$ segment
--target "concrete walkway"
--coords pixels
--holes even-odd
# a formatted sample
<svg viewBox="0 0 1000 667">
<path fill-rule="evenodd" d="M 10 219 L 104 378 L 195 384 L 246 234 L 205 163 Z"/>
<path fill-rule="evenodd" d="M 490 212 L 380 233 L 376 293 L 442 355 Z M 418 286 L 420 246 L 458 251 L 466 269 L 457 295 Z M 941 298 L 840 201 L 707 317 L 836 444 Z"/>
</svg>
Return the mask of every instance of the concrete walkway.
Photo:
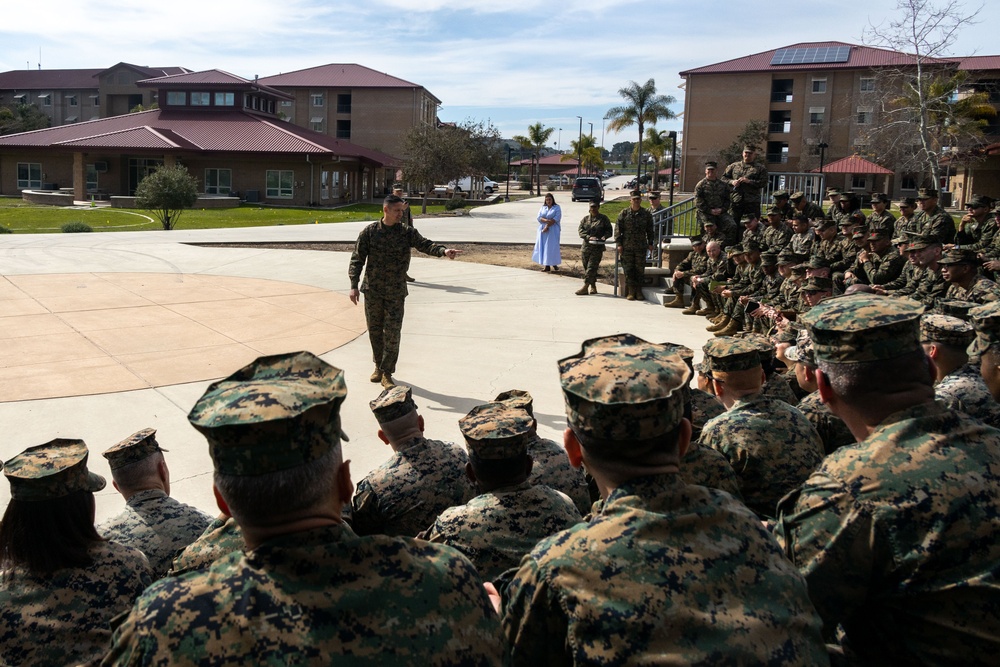
<svg viewBox="0 0 1000 667">
<path fill-rule="evenodd" d="M 376 437 L 377 426 L 367 404 L 382 388 L 367 381 L 373 365 L 361 308 L 349 304 L 348 254 L 299 250 L 199 247 L 189 243 L 280 241 L 353 241 L 365 223 L 186 231 L 3 236 L 0 240 L 0 421 L 5 427 L 0 452 L 3 461 L 26 448 L 56 438 L 83 438 L 91 449 L 90 467 L 106 477 L 110 472 L 100 452 L 140 428 L 154 427 L 168 454 L 174 496 L 212 512 L 211 465 L 204 439 L 187 423 L 186 414 L 211 380 L 228 375 L 258 354 L 309 349 L 346 372 L 349 394 L 341 413 L 351 441 L 344 446 L 356 481 L 391 453 Z M 566 424 L 555 360 L 575 353 L 586 338 L 627 331 L 652 341 L 682 343 L 699 351 L 706 337 L 704 321 L 649 303 L 626 302 L 606 294 L 584 297 L 572 295 L 580 281 L 557 275 L 432 258 L 414 258 L 410 272 L 419 282 L 411 283 L 396 381 L 412 386 L 429 437 L 460 442 L 456 420 L 475 405 L 513 387 L 532 392 L 541 434 L 559 439 Z M 533 242 L 540 198 L 476 209 L 471 216 L 417 220 L 424 236 L 461 247 L 462 241 Z M 575 227 L 587 204 L 569 202 L 565 192 L 563 244 L 575 245 Z M 124 503 L 110 485 L 98 495 L 98 520 L 117 513 Z M 117 388 L 107 382 L 109 374 L 132 382 Z M 0 505 L 7 502 L 9 485 L 0 483 Z M 47 398 L 31 398 L 45 387 Z"/>
</svg>

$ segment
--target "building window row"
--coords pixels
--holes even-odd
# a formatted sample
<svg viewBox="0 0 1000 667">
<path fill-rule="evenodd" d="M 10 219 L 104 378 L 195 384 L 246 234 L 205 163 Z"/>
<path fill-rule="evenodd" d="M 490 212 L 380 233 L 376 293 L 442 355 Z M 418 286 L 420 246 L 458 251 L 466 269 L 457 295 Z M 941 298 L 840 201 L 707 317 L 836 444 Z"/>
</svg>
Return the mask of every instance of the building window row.
<svg viewBox="0 0 1000 667">
<path fill-rule="evenodd" d="M 232 169 L 206 168 L 204 174 L 204 190 L 206 194 L 221 195 L 230 195 L 232 188 Z"/>
<path fill-rule="evenodd" d="M 289 199 L 293 198 L 294 184 L 294 172 L 291 170 L 266 170 L 266 197 L 278 199 L 284 198 Z"/>
<path fill-rule="evenodd" d="M 40 163 L 17 163 L 17 189 L 40 189 L 42 186 L 42 172 Z"/>
</svg>

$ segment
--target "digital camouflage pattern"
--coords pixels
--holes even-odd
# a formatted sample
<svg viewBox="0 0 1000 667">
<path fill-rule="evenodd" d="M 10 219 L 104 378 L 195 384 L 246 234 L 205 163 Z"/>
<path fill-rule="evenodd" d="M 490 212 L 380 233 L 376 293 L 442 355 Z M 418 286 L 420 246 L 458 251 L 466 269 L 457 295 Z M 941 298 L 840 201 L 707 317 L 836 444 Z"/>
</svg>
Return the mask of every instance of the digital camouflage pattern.
<svg viewBox="0 0 1000 667">
<path fill-rule="evenodd" d="M 926 313 L 920 317 L 919 331 L 921 343 L 940 343 L 966 349 L 975 337 L 975 332 L 971 324 L 959 318 L 935 313 Z"/>
<path fill-rule="evenodd" d="M 687 484 L 693 484 L 724 491 L 743 502 L 743 498 L 740 488 L 739 481 L 728 460 L 723 454 L 709 447 L 702 446 L 696 441 L 692 440 L 680 463 L 679 477 Z"/>
<path fill-rule="evenodd" d="M 956 226 L 953 218 L 938 206 L 928 211 L 918 210 L 914 213 L 913 222 L 919 235 L 931 241 L 946 244 L 953 243 L 956 235 Z"/>
<path fill-rule="evenodd" d="M 797 398 L 789 382 L 789 378 L 784 374 L 775 372 L 764 382 L 760 393 L 764 397 L 782 401 L 791 406 L 795 406 L 798 402 Z"/>
<path fill-rule="evenodd" d="M 178 501 L 159 489 L 149 489 L 132 495 L 127 501 L 125 510 L 98 526 L 98 532 L 107 539 L 138 549 L 144 553 L 148 559 L 154 576 L 158 578 L 167 574 L 175 555 L 201 536 L 211 522 L 212 517 L 196 508 Z"/>
<path fill-rule="evenodd" d="M 379 536 L 357 537 L 343 523 L 275 538 L 246 553 L 233 553 L 215 562 L 209 569 L 161 580 L 145 591 L 116 632 L 105 665 L 247 665 L 326 665 L 344 660 L 356 665 L 499 665 L 503 650 L 497 619 L 473 566 L 454 549 L 415 540 Z"/>
<path fill-rule="evenodd" d="M 84 440 L 66 439 L 55 439 L 47 443 L 29 448 L 4 463 L 3 472 L 10 484 L 11 495 L 13 499 L 27 501 L 41 501 L 63 497 L 78 491 L 100 492 L 106 485 L 106 479 L 88 471 L 87 464 L 89 453 Z"/>
<path fill-rule="evenodd" d="M 512 406 L 510 403 L 500 401 L 476 406 L 458 421 L 459 427 L 466 441 L 470 456 L 478 460 L 496 460 L 523 457 L 527 452 L 527 438 L 533 427 L 533 418 L 525 409 Z"/>
<path fill-rule="evenodd" d="M 801 487 L 781 501 L 776 532 L 787 553 L 806 578 L 811 598 L 823 620 L 826 639 L 832 639 L 839 624 L 844 628 L 844 648 L 856 655 L 861 664 L 894 665 L 937 664 L 975 664 L 994 659 L 1000 649 L 1000 586 L 996 580 L 1000 554 L 1000 433 L 965 415 L 932 403 L 922 403 L 888 416 L 863 442 L 833 452 Z"/>
<path fill-rule="evenodd" d="M 827 665 L 827 657 L 819 632 L 820 622 L 810 604 L 804 583 L 758 520 L 742 503 L 719 491 L 686 484 L 673 474 L 636 478 L 615 488 L 592 519 L 541 541 L 524 560 L 507 590 L 503 629 L 511 651 L 510 665 L 553 665 L 696 664 Z"/>
<path fill-rule="evenodd" d="M 168 451 L 161 448 L 155 438 L 156 429 L 146 428 L 135 433 L 106 450 L 102 454 L 108 461 L 112 471 L 117 470 L 130 464 L 140 461 L 157 452 Z"/>
<path fill-rule="evenodd" d="M 761 366 L 758 344 L 749 339 L 724 336 L 709 340 L 703 347 L 703 352 L 712 372 L 735 372 L 753 369 Z"/>
<path fill-rule="evenodd" d="M 723 414 L 707 423 L 703 428 L 700 440 L 701 445 L 713 448 L 725 455 L 737 476 L 742 494 L 748 507 L 763 517 L 774 517 L 778 500 L 803 482 L 824 458 L 823 445 L 816 431 L 803 414 L 783 401 L 768 398 L 755 394 L 738 400 Z"/>
<path fill-rule="evenodd" d="M 373 292 L 385 298 L 393 297 L 404 298 L 407 294 L 406 273 L 409 266 L 412 247 L 427 255 L 443 257 L 446 247 L 423 237 L 414 227 L 400 224 L 386 225 L 380 220 L 366 226 L 358 236 L 349 266 L 349 277 L 351 288 L 360 290 L 365 293 Z M 364 281 L 360 280 L 364 270 Z"/>
<path fill-rule="evenodd" d="M 484 581 L 494 581 L 505 571 L 518 566 L 522 558 L 542 539 L 572 526 L 582 520 L 580 512 L 568 496 L 551 488 L 525 482 L 520 484 L 498 488 L 474 497 L 466 505 L 446 509 L 420 537 L 431 542 L 448 545 L 460 551 L 471 561 Z"/>
<path fill-rule="evenodd" d="M 778 224 L 770 224 L 763 230 L 763 240 L 764 244 L 762 250 L 776 254 L 780 254 L 782 250 L 789 246 L 793 231 L 784 221 L 778 221 Z"/>
<path fill-rule="evenodd" d="M 395 385 L 383 390 L 377 398 L 368 403 L 379 424 L 391 422 L 403 417 L 416 410 L 416 406 L 412 398 L 412 392 L 410 387 Z"/>
<path fill-rule="evenodd" d="M 699 434 L 704 424 L 713 418 L 725 412 L 725 408 L 719 400 L 712 394 L 693 387 L 690 391 L 690 397 L 692 412 L 692 441 L 697 439 L 697 434 Z"/>
<path fill-rule="evenodd" d="M 908 299 L 902 299 L 859 293 L 822 301 L 803 315 L 802 322 L 807 325 L 816 360 L 834 363 L 850 363 L 891 359 L 919 348 L 919 318 L 925 309 L 920 304 Z"/>
<path fill-rule="evenodd" d="M 111 620 L 131 607 L 134 601 L 151 582 L 152 578 L 147 559 L 137 550 L 111 542 L 97 542 L 90 547 L 91 565 L 84 567 L 65 568 L 45 576 L 35 576 L 20 568 L 0 571 L 0 663 L 12 666 L 31 665 L 96 665 L 107 650 L 111 636 Z"/>
<path fill-rule="evenodd" d="M 527 450 L 533 461 L 529 482 L 534 485 L 546 486 L 568 496 L 582 515 L 590 511 L 591 504 L 590 494 L 584 470 L 571 467 L 564 448 L 554 441 L 540 437 L 535 433 L 527 438 Z"/>
<path fill-rule="evenodd" d="M 874 211 L 866 218 L 866 226 L 869 232 L 877 231 L 886 233 L 891 236 L 895 233 L 895 224 L 896 220 L 894 215 L 885 209 L 881 214 Z"/>
<path fill-rule="evenodd" d="M 581 219 L 578 229 L 578 234 L 582 239 L 581 256 L 585 275 L 584 279 L 586 284 L 596 284 L 599 268 L 606 246 L 603 241 L 613 236 L 614 232 L 609 218 L 600 212 L 596 216 L 588 214 Z M 592 243 L 588 240 L 594 236 L 602 242 Z"/>
<path fill-rule="evenodd" d="M 683 398 L 679 389 L 688 383 L 692 372 L 678 354 L 670 354 L 667 346 L 650 343 L 630 333 L 586 340 L 579 353 L 560 360 L 558 364 L 569 425 L 579 434 L 597 440 L 634 443 L 635 452 L 626 447 L 614 447 L 616 456 L 641 456 L 647 452 L 638 450 L 638 443 L 668 433 L 680 423 L 684 415 Z"/>
<path fill-rule="evenodd" d="M 627 283 L 636 289 L 640 289 L 644 274 L 646 256 L 648 248 L 655 243 L 654 225 L 652 216 L 648 209 L 640 207 L 637 211 L 627 208 L 621 211 L 617 219 L 614 232 L 614 237 Z"/>
<path fill-rule="evenodd" d="M 727 166 L 719 180 L 731 188 L 730 196 L 732 216 L 736 219 L 741 219 L 743 215 L 752 212 L 759 215 L 761 204 L 761 191 L 767 185 L 768 175 L 766 167 L 761 163 L 757 161 L 750 163 L 739 160 Z M 746 182 L 735 184 L 741 178 L 746 179 Z"/>
<path fill-rule="evenodd" d="M 994 398 L 983 378 L 978 364 L 966 364 L 941 379 L 934 387 L 936 399 L 942 402 L 947 408 L 963 412 L 995 428 L 1000 428 L 1000 404 Z"/>
<path fill-rule="evenodd" d="M 976 277 L 971 285 L 967 289 L 956 283 L 949 283 L 942 300 L 953 301 L 966 301 L 981 304 L 1000 300 L 1000 285 L 982 275 Z M 936 305 L 940 306 L 940 302 Z"/>
<path fill-rule="evenodd" d="M 828 455 L 840 447 L 856 443 L 856 439 L 842 419 L 832 413 L 827 405 L 822 402 L 818 391 L 814 391 L 800 400 L 795 406 L 809 421 L 815 429 L 822 442 L 824 453 Z"/>
<path fill-rule="evenodd" d="M 476 494 L 466 475 L 465 468 L 469 457 L 459 445 L 420 437 L 400 445 L 398 450 L 386 461 L 363 478 L 357 485 L 352 502 L 352 527 L 357 535 L 382 535 L 413 537 L 429 526 L 439 514 L 449 507 L 465 503 Z"/>
<path fill-rule="evenodd" d="M 220 558 L 234 552 L 245 550 L 245 544 L 240 527 L 233 518 L 225 515 L 219 515 L 208 525 L 203 533 L 194 541 L 182 550 L 174 559 L 171 566 L 170 574 L 175 575 L 206 568 Z"/>
<path fill-rule="evenodd" d="M 342 372 L 308 351 L 261 357 L 224 379 L 211 384 L 189 413 L 188 421 L 206 437 L 216 471 L 225 474 L 251 476 L 288 469 L 314 461 L 340 445 L 343 434 L 340 428 L 339 407 L 348 393 Z"/>
</svg>

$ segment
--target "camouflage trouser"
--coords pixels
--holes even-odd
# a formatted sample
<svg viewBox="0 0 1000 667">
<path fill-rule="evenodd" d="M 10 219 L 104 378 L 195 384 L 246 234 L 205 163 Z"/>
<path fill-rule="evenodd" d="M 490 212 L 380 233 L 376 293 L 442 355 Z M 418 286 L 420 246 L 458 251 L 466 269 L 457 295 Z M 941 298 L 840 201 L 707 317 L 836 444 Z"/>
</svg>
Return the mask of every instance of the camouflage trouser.
<svg viewBox="0 0 1000 667">
<path fill-rule="evenodd" d="M 597 280 L 599 267 L 603 257 L 604 249 L 602 246 L 594 246 L 589 244 L 584 246 L 581 252 L 581 257 L 584 270 L 584 279 L 586 284 L 595 285 Z"/>
<path fill-rule="evenodd" d="M 384 298 L 366 291 L 365 296 L 365 312 L 370 342 L 372 347 L 374 364 L 382 371 L 390 374 L 394 373 L 399 352 L 405 297 Z"/>
<path fill-rule="evenodd" d="M 632 287 L 639 295 L 642 286 L 645 267 L 646 251 L 644 247 L 637 250 L 625 249 L 622 250 L 621 261 L 625 278 L 626 288 Z"/>
<path fill-rule="evenodd" d="M 760 217 L 761 213 L 761 201 L 745 201 L 733 202 L 731 208 L 731 216 L 738 224 L 744 215 L 753 214 L 757 217 Z"/>
</svg>

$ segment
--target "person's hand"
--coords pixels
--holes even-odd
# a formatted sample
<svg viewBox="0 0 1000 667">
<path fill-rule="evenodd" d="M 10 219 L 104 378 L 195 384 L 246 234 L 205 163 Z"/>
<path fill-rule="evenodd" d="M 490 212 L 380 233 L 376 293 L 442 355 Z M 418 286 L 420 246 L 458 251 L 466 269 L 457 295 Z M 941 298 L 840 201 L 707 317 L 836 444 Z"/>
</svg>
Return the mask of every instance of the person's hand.
<svg viewBox="0 0 1000 667">
<path fill-rule="evenodd" d="M 451 260 L 455 259 L 458 255 L 463 254 L 463 251 L 458 249 L 449 249 L 451 248 L 445 250 L 444 256 Z"/>
<path fill-rule="evenodd" d="M 872 286 L 872 290 L 877 294 L 881 295 L 885 295 L 886 291 L 885 289 L 879 286 Z"/>
<path fill-rule="evenodd" d="M 858 256 L 859 260 L 863 263 L 865 263 L 869 261 L 869 255 L 867 251 L 863 250 L 859 252 Z"/>
<path fill-rule="evenodd" d="M 360 293 L 358 289 L 351 289 L 348 296 L 353 305 L 357 305 L 359 301 Z"/>
<path fill-rule="evenodd" d="M 854 272 L 847 271 L 849 272 L 845 272 L 844 277 L 845 280 L 852 280 L 855 278 L 855 274 L 852 273 Z"/>
<path fill-rule="evenodd" d="M 738 297 L 738 301 L 740 304 L 744 304 L 749 302 L 749 297 L 748 295 L 745 295 Z"/>
<path fill-rule="evenodd" d="M 484 582 L 483 586 L 494 608 L 498 615 L 500 614 L 501 610 L 502 598 L 492 582 Z"/>
<path fill-rule="evenodd" d="M 683 276 L 683 272 L 679 271 L 675 271 L 672 276 L 674 280 L 680 280 Z"/>
<path fill-rule="evenodd" d="M 984 264 L 985 268 L 992 271 L 1000 270 L 1000 260 L 990 260 Z"/>
</svg>

